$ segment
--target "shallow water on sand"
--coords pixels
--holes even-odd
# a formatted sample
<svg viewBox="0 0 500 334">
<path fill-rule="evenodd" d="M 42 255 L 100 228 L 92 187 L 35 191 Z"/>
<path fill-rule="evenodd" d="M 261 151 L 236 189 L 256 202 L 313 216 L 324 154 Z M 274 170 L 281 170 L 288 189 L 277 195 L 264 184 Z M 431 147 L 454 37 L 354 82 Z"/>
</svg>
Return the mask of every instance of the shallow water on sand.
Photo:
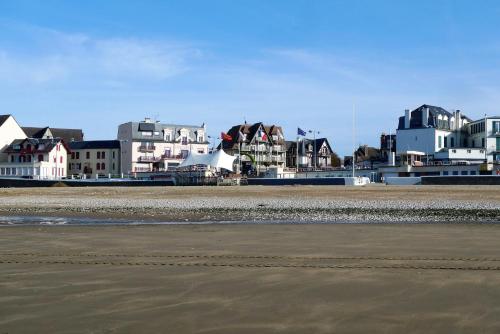
<svg viewBox="0 0 500 334">
<path fill-rule="evenodd" d="M 103 218 L 67 217 L 32 216 L 0 216 L 0 227 L 17 226 L 57 226 L 72 225 L 76 226 L 87 225 L 85 226 L 93 225 L 97 226 L 102 225 L 189 225 L 231 224 L 296 224 L 300 225 L 307 224 L 435 224 L 437 222 L 415 221 L 396 222 L 386 221 L 298 221 L 276 220 L 270 221 L 266 220 L 244 221 L 235 220 L 231 221 L 160 221 L 133 219 Z M 497 222 L 474 222 L 477 224 L 496 224 Z M 450 222 L 450 224 L 457 224 L 457 222 Z M 447 224 L 442 222 L 437 224 Z"/>
</svg>

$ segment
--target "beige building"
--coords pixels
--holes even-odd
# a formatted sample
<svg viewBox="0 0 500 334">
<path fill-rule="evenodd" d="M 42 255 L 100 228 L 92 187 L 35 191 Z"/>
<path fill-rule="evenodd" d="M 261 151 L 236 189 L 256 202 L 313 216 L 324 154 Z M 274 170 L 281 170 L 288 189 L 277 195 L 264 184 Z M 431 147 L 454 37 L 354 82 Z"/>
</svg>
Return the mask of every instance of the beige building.
<svg viewBox="0 0 500 334">
<path fill-rule="evenodd" d="M 116 140 L 104 140 L 100 141 L 75 141 L 68 143 L 71 151 L 68 158 L 68 175 L 74 177 L 85 178 L 112 177 L 119 177 L 121 172 L 120 141 Z"/>
<path fill-rule="evenodd" d="M 122 172 L 126 174 L 140 172 L 165 171 L 176 167 L 183 162 L 190 152 L 203 154 L 208 153 L 208 138 L 205 125 L 200 126 L 167 124 L 152 121 L 147 118 L 141 122 L 129 122 L 120 125 L 118 129 L 118 139 L 121 143 L 121 166 Z"/>
</svg>

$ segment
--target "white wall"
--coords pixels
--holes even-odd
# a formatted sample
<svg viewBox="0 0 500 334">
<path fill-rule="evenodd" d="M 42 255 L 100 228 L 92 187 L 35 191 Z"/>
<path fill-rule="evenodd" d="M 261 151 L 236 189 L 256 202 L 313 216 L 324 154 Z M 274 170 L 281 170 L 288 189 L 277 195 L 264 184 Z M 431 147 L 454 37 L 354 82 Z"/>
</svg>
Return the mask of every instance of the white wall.
<svg viewBox="0 0 500 334">
<path fill-rule="evenodd" d="M 7 161 L 7 155 L 1 152 L 16 139 L 25 139 L 26 135 L 14 118 L 11 115 L 0 127 L 0 161 Z"/>
<path fill-rule="evenodd" d="M 413 129 L 397 130 L 396 149 L 397 152 L 412 151 L 416 151 L 423 152 L 427 154 L 434 154 L 437 148 L 436 131 L 434 128 L 423 128 L 421 129 Z"/>
</svg>

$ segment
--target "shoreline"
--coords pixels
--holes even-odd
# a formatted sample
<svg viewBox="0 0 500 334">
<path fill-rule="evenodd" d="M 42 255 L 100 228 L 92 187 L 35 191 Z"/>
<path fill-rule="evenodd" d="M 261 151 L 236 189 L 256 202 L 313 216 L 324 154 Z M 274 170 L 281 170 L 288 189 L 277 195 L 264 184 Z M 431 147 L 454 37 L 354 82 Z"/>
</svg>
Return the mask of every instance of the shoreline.
<svg viewBox="0 0 500 334">
<path fill-rule="evenodd" d="M 363 188 L 330 187 L 326 186 L 310 187 L 270 187 L 246 186 L 242 187 L 190 187 L 168 188 L 139 188 L 119 189 L 106 187 L 100 188 L 90 188 L 0 189 L 0 216 L 45 216 L 56 217 L 135 220 L 157 222 L 207 222 L 282 221 L 319 223 L 328 222 L 500 222 L 500 186 L 450 187 L 428 187 L 424 186 L 392 187 L 375 186 Z"/>
</svg>

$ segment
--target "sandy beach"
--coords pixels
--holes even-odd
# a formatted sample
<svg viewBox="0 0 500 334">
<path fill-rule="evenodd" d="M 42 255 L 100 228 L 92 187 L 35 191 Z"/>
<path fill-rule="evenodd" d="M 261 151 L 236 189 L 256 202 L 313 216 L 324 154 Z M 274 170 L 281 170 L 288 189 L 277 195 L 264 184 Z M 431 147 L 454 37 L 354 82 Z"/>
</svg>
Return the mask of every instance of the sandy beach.
<svg viewBox="0 0 500 334">
<path fill-rule="evenodd" d="M 500 329 L 500 228 L 498 217 L 500 198 L 499 187 L 394 187 L 375 186 L 363 188 L 331 187 L 152 188 L 104 188 L 0 189 L 0 215 L 27 215 L 118 218 L 147 222 L 162 221 L 212 221 L 233 220 L 232 224 L 132 225 L 0 226 L 0 333 L 498 333 Z M 324 224 L 339 219 L 356 224 Z"/>
<path fill-rule="evenodd" d="M 332 333 L 497 333 L 500 329 L 500 253 L 498 247 L 500 227 L 494 224 L 353 224 L 271 225 L 242 224 L 230 225 L 122 226 L 39 226 L 5 227 L 0 230 L 0 326 L 2 333 Z"/>
</svg>

